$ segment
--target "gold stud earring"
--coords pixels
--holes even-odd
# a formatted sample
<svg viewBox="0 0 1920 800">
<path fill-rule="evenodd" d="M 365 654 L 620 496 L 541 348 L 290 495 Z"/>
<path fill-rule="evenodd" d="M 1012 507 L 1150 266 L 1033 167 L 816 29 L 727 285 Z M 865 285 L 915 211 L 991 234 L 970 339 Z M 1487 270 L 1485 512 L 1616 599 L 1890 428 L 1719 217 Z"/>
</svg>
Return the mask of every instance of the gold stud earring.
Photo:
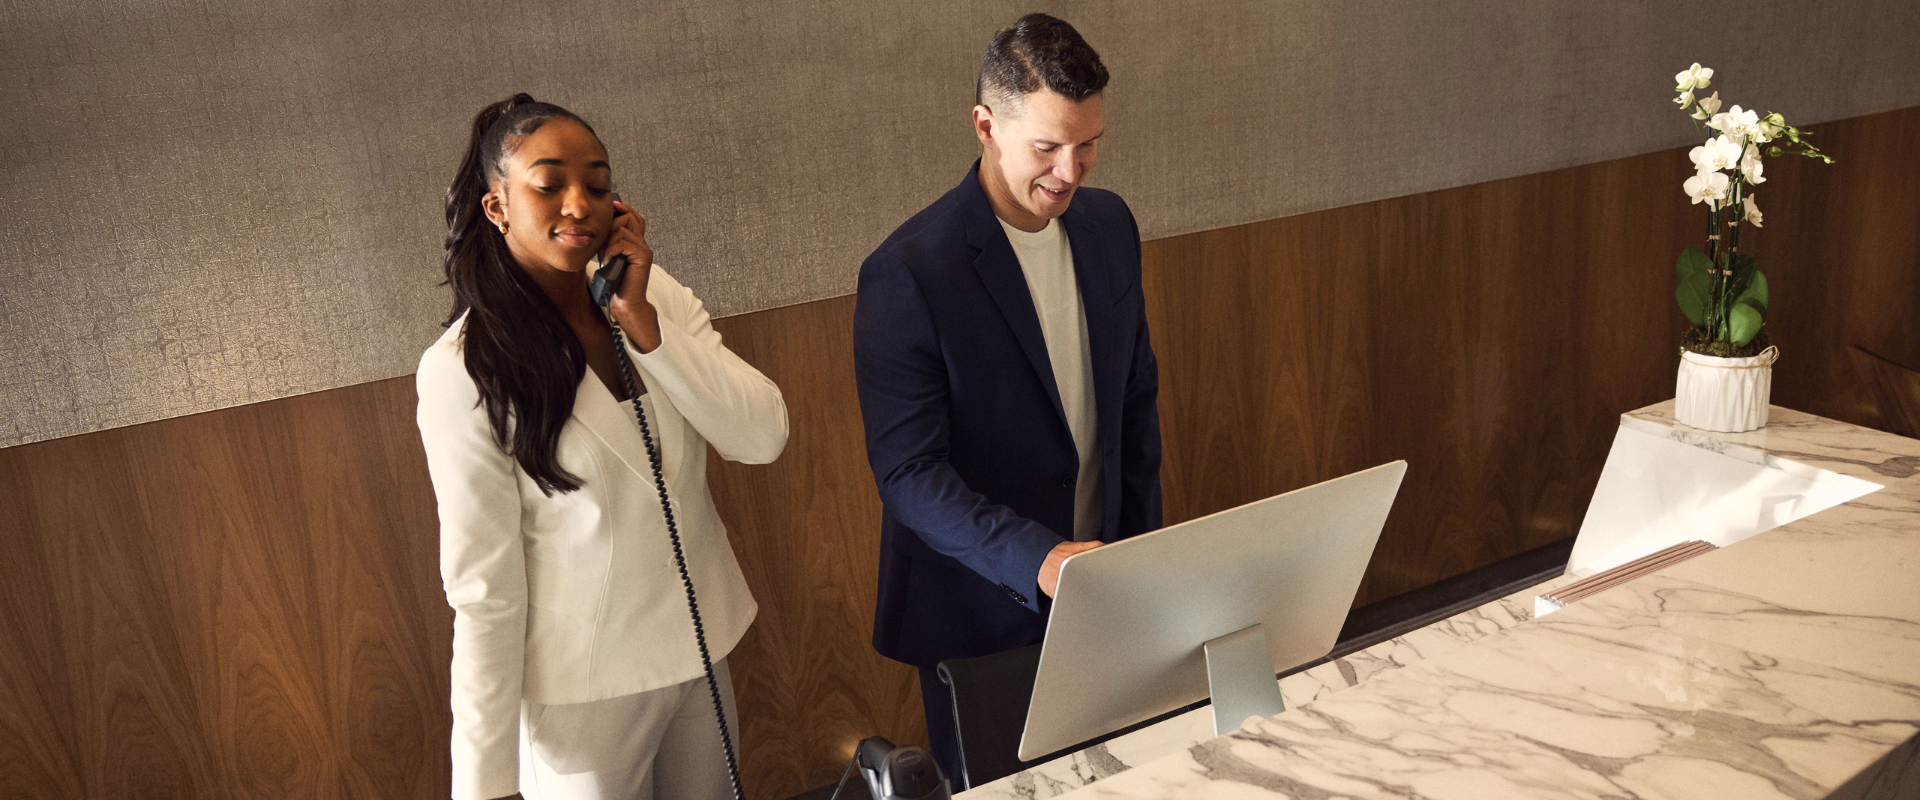
<svg viewBox="0 0 1920 800">
<path fill-rule="evenodd" d="M 507 234 L 507 224 L 502 222 L 499 226 L 499 230 L 502 235 Z"/>
</svg>

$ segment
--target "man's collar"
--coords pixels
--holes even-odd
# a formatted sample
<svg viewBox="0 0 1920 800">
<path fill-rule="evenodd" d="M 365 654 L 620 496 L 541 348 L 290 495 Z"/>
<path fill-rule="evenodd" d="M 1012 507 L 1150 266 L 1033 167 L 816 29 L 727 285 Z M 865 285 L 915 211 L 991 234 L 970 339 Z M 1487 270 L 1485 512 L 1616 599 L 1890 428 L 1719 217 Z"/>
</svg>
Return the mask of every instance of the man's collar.
<svg viewBox="0 0 1920 800">
<path fill-rule="evenodd" d="M 976 158 L 958 189 L 961 195 L 968 243 L 985 250 L 985 241 L 981 237 L 996 236 L 1004 239 L 1006 235 L 1000 227 L 1000 221 L 979 178 L 981 160 Z M 1071 234 L 1074 224 L 1078 219 L 1078 202 L 1072 202 L 1059 219 L 1063 230 Z"/>
</svg>

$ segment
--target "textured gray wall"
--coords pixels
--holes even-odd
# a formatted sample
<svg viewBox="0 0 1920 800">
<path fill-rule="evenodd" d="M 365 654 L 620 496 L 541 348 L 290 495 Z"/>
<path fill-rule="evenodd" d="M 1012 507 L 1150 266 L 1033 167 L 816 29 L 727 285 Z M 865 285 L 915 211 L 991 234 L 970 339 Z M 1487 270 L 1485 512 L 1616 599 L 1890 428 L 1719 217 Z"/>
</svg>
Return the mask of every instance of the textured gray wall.
<svg viewBox="0 0 1920 800">
<path fill-rule="evenodd" d="M 974 68 L 990 33 L 1032 7 L 984 0 L 924 4 L 853 0 L 810 8 L 761 0 L 545 3 L 526 0 L 257 3 L 238 0 L 0 0 L 0 288 L 1 447 L 407 374 L 437 331 L 449 297 L 437 284 L 443 194 L 475 110 L 518 89 L 571 107 L 596 124 L 611 149 L 619 188 L 648 215 L 658 259 L 725 315 L 849 293 L 861 257 L 900 221 L 957 181 L 977 149 L 966 127 Z M 1704 2 L 1236 2 L 1164 0 L 1122 4 L 1062 2 L 1049 9 L 1075 23 L 1111 65 L 1107 139 L 1093 182 L 1123 193 L 1149 239 L 1592 162 L 1684 144 L 1691 128 L 1669 103 L 1672 74 L 1696 59 L 1721 71 L 1722 98 L 1813 122 L 1920 104 L 1920 6 L 1911 0 Z"/>
</svg>

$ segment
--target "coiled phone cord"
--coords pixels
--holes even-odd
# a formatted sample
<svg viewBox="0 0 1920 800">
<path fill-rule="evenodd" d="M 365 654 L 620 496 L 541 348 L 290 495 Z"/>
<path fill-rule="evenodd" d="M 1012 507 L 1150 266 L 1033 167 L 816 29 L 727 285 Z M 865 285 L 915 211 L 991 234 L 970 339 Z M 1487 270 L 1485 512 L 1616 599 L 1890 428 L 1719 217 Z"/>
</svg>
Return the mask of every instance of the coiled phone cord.
<svg viewBox="0 0 1920 800">
<path fill-rule="evenodd" d="M 685 589 L 698 648 L 721 736 L 730 783 L 735 800 L 744 800 L 735 751 L 724 712 L 723 702 L 706 639 L 694 589 L 664 478 L 661 458 L 656 448 L 645 413 L 640 402 L 641 397 L 633 368 L 626 351 L 625 338 L 618 322 L 609 311 L 607 315 L 628 394 L 632 400 L 639 428 L 643 438 L 668 531 L 677 567 Z"/>
</svg>

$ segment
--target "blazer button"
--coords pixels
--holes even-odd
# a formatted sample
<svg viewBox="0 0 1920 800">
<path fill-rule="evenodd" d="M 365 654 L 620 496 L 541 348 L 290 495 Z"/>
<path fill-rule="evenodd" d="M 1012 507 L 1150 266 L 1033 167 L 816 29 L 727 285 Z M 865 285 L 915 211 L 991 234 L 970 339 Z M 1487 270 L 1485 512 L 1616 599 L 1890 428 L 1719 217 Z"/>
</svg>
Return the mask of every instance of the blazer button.
<svg viewBox="0 0 1920 800">
<path fill-rule="evenodd" d="M 1064 488 L 1073 488 L 1075 481 L 1075 477 L 1070 476 L 1063 479 L 1060 485 Z"/>
</svg>

